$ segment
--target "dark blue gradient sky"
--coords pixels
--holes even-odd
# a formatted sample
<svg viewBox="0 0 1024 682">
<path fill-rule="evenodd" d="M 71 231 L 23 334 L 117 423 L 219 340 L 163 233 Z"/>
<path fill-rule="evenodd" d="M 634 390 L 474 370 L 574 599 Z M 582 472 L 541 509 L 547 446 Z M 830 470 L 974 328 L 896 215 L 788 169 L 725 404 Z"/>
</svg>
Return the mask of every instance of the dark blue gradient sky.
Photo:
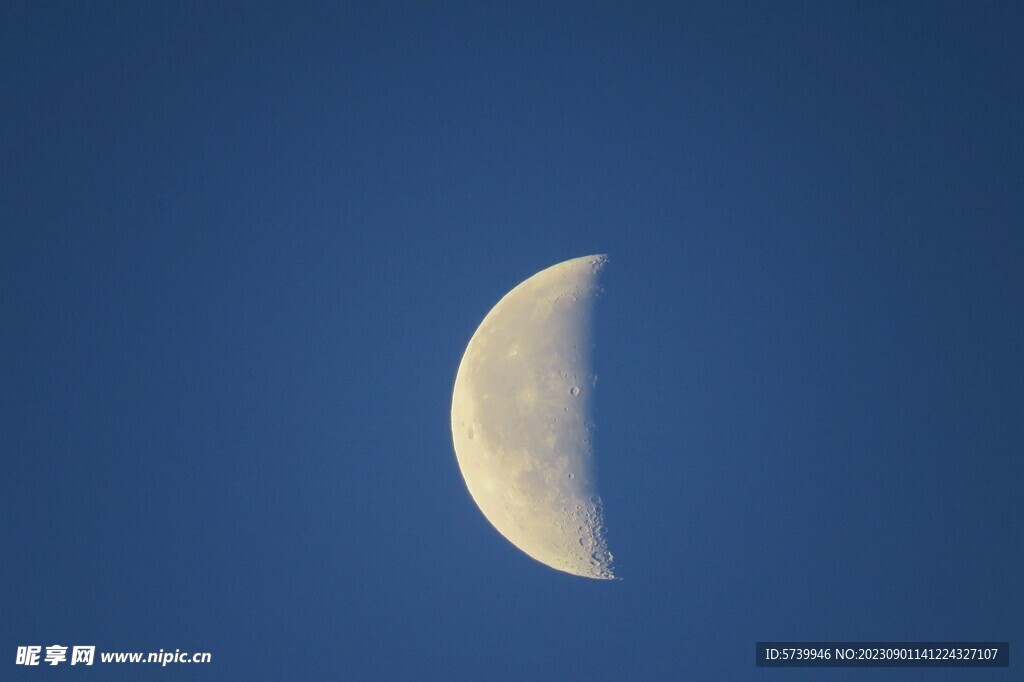
<svg viewBox="0 0 1024 682">
<path fill-rule="evenodd" d="M 7 2 L 0 6 L 0 394 L 1 678 L 13 677 L 16 645 L 95 644 L 99 650 L 210 650 L 213 665 L 156 670 L 109 666 L 92 672 L 125 679 L 714 680 L 766 679 L 1011 680 L 1017 670 L 817 671 L 754 669 L 755 640 L 1024 640 L 1024 358 L 1024 115 L 1024 14 L 1019 3 L 879 2 L 815 3 L 423 3 Z M 450 395 L 462 351 L 483 315 L 514 284 L 554 262 L 592 253 L 609 253 L 595 328 L 597 468 L 621 582 L 593 582 L 557 573 L 529 559 L 496 534 L 475 507 L 457 470 L 449 429 Z"/>
</svg>

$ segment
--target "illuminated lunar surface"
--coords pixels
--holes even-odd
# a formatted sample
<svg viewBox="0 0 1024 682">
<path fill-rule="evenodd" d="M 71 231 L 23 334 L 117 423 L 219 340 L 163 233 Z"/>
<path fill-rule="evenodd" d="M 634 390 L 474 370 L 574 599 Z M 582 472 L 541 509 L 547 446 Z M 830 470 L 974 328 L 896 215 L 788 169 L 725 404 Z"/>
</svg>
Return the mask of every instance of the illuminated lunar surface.
<svg viewBox="0 0 1024 682">
<path fill-rule="evenodd" d="M 595 385 L 590 356 L 592 316 L 598 274 L 605 262 L 604 256 L 589 256 L 563 262 L 538 273 L 513 289 L 490 311 L 472 337 L 460 364 L 453 394 L 451 421 L 456 454 L 467 488 L 484 515 L 503 536 L 529 556 L 553 568 L 580 576 L 598 579 L 613 579 L 612 558 L 605 541 L 602 504 L 594 489 L 588 404 Z"/>
</svg>

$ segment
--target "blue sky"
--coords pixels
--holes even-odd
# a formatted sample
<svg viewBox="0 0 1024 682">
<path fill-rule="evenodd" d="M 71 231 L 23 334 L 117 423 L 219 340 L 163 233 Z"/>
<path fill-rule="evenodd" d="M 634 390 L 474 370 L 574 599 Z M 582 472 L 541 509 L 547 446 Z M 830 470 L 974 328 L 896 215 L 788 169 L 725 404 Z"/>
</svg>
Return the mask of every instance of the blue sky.
<svg viewBox="0 0 1024 682">
<path fill-rule="evenodd" d="M 99 650 L 210 650 L 213 665 L 158 670 L 109 666 L 106 676 L 229 679 L 892 679 L 891 671 L 755 670 L 755 640 L 1022 640 L 1024 438 L 1022 162 L 1024 156 L 1021 9 L 1013 3 L 6 3 L 0 9 L 0 381 L 0 535 L 4 550 L 0 645 L 10 677 L 17 645 L 95 644 Z M 622 581 L 606 583 L 565 576 L 528 559 L 494 531 L 473 504 L 456 466 L 448 418 L 453 381 L 464 347 L 487 310 L 516 283 L 554 263 L 595 252 L 610 255 L 595 316 L 595 447 L 610 543 Z M 899 679 L 966 680 L 970 670 L 901 671 Z M 979 672 L 986 679 L 1010 679 L 1013 669 Z"/>
</svg>

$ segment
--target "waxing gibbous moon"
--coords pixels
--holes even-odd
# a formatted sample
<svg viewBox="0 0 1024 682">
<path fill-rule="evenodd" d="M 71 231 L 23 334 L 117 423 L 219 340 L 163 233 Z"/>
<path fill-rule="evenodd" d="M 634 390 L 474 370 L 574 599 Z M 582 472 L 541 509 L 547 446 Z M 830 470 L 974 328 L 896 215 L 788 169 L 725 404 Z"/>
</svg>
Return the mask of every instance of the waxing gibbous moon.
<svg viewBox="0 0 1024 682">
<path fill-rule="evenodd" d="M 598 274 L 606 261 L 605 256 L 588 256 L 559 263 L 525 280 L 501 299 L 487 315 L 471 339 L 458 369 L 452 400 L 451 423 L 457 460 L 470 494 L 490 523 L 509 541 L 531 557 L 555 569 L 588 578 L 609 579 L 614 577 L 604 532 L 602 505 L 594 486 L 589 417 L 590 398 L 595 385 L 590 356 L 592 316 Z"/>
</svg>

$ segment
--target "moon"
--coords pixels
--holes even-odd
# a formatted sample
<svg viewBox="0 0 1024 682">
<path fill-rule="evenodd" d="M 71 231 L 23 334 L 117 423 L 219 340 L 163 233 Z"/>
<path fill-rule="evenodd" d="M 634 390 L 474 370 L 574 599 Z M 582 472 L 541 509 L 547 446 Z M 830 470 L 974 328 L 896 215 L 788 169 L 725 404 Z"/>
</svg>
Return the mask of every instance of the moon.
<svg viewBox="0 0 1024 682">
<path fill-rule="evenodd" d="M 529 556 L 557 570 L 588 578 L 609 579 L 615 578 L 605 536 L 603 504 L 595 489 L 589 407 L 596 382 L 591 367 L 591 330 L 598 275 L 608 259 L 597 254 L 565 261 L 539 272 L 512 289 L 487 314 L 469 342 L 457 372 L 452 401 L 451 420 L 456 457 L 469 492 L 485 517 L 506 539 Z"/>
</svg>

